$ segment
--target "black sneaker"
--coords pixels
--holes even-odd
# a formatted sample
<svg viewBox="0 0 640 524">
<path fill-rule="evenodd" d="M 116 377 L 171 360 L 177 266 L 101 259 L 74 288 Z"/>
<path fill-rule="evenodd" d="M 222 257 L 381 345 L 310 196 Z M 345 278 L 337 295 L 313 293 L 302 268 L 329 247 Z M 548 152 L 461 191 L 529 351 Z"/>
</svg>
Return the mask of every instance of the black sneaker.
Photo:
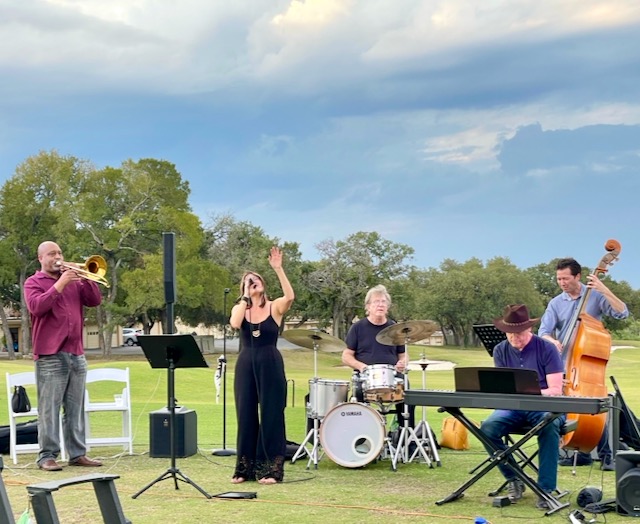
<svg viewBox="0 0 640 524">
<path fill-rule="evenodd" d="M 575 465 L 578 466 L 587 466 L 592 464 L 593 460 L 590 454 L 582 452 L 577 452 L 577 459 Z M 569 457 L 565 457 L 559 460 L 558 464 L 561 466 L 574 466 L 574 455 Z"/>
<path fill-rule="evenodd" d="M 546 511 L 550 509 L 550 508 L 549 504 L 547 500 L 543 498 L 538 498 L 538 499 L 535 505 L 536 509 L 542 510 Z"/>
<path fill-rule="evenodd" d="M 615 463 L 612 459 L 608 458 L 601 462 L 600 469 L 603 471 L 615 471 Z"/>
<path fill-rule="evenodd" d="M 511 502 L 514 503 L 521 499 L 526 488 L 525 484 L 519 479 L 516 479 L 508 482 L 508 497 Z"/>
</svg>

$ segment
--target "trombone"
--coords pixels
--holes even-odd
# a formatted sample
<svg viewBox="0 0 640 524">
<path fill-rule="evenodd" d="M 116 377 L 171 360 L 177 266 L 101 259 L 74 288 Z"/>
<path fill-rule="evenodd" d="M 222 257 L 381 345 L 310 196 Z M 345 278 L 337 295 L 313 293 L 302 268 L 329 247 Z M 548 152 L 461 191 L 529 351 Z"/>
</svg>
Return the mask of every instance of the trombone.
<svg viewBox="0 0 640 524">
<path fill-rule="evenodd" d="M 105 277 L 107 269 L 107 265 L 105 259 L 99 255 L 92 255 L 82 264 L 70 262 L 58 262 L 58 266 L 62 269 L 71 269 L 77 273 L 80 277 L 103 285 L 108 288 L 109 284 Z"/>
</svg>

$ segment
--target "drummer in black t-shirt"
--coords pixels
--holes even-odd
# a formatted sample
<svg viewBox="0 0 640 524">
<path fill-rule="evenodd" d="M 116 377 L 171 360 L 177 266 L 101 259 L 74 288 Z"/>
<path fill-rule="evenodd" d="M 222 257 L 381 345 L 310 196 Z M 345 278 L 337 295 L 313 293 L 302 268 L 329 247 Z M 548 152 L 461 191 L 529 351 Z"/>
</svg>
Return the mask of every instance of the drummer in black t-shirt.
<svg viewBox="0 0 640 524">
<path fill-rule="evenodd" d="M 342 355 L 342 362 L 355 370 L 353 375 L 365 372 L 366 368 L 377 364 L 386 364 L 394 367 L 397 375 L 401 377 L 408 365 L 408 360 L 404 345 L 390 346 L 376 341 L 376 337 L 382 330 L 396 323 L 387 316 L 391 302 L 391 298 L 385 286 L 377 285 L 368 291 L 365 298 L 365 311 L 367 316 L 353 324 L 347 333 L 346 342 L 346 347 Z M 415 427 L 415 406 L 410 406 L 408 419 L 410 427 Z M 397 403 L 396 408 L 399 422 L 402 426 L 402 414 L 404 407 L 404 403 Z M 362 390 L 357 390 L 361 388 L 355 388 L 354 395 L 359 402 L 363 402 L 364 398 Z M 362 384 L 360 378 L 355 376 L 353 384 Z"/>
</svg>

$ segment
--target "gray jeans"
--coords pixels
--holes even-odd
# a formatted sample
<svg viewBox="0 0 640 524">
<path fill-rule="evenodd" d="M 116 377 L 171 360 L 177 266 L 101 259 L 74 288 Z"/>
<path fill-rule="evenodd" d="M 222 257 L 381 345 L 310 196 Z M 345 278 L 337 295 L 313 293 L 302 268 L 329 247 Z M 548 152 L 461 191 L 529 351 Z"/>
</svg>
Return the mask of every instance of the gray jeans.
<svg viewBox="0 0 640 524">
<path fill-rule="evenodd" d="M 74 355 L 64 352 L 58 354 L 39 357 L 35 362 L 38 404 L 38 440 L 40 449 L 38 464 L 48 459 L 56 459 L 60 451 L 60 440 L 59 412 L 63 409 L 63 427 L 64 443 L 70 459 L 86 455 L 84 409 L 84 399 L 87 368 L 86 360 L 84 355 Z"/>
</svg>

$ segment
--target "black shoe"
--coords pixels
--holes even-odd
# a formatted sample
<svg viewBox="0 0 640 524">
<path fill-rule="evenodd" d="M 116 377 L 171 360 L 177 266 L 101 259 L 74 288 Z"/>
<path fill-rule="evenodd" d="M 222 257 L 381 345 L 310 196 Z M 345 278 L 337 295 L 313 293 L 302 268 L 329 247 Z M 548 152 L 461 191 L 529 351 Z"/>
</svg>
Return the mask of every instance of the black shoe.
<svg viewBox="0 0 640 524">
<path fill-rule="evenodd" d="M 519 479 L 516 479 L 508 482 L 508 497 L 512 504 L 521 499 L 526 488 L 525 484 Z"/>
<path fill-rule="evenodd" d="M 543 498 L 538 498 L 538 499 L 535 505 L 536 509 L 542 510 L 546 511 L 550 509 L 549 503 Z"/>
<path fill-rule="evenodd" d="M 609 458 L 601 462 L 600 470 L 604 471 L 615 471 L 615 461 Z"/>
<path fill-rule="evenodd" d="M 593 460 L 590 455 L 590 454 L 582 452 L 578 452 L 576 461 L 575 466 L 587 466 L 592 464 Z M 574 466 L 574 456 L 566 457 L 559 460 L 559 466 Z"/>
</svg>

